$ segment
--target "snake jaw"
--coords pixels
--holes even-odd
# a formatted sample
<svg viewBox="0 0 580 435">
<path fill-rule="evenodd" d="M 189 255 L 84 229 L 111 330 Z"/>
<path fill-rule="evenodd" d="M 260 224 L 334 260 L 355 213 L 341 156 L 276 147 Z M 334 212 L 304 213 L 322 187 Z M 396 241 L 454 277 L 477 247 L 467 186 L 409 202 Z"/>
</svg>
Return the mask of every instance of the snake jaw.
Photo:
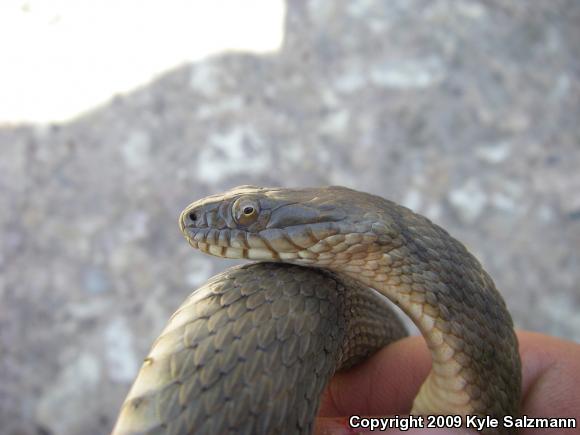
<svg viewBox="0 0 580 435">
<path fill-rule="evenodd" d="M 336 246 L 338 250 L 345 245 L 346 236 L 340 235 L 338 226 L 331 223 L 323 223 L 310 225 L 300 228 L 291 228 L 286 230 L 272 229 L 267 229 L 256 233 L 242 230 L 226 228 L 221 229 L 209 228 L 201 228 L 185 224 L 180 219 L 180 227 L 186 239 L 191 246 L 213 256 L 234 259 L 245 259 L 275 261 L 284 261 L 303 265 L 324 264 L 329 252 Z M 347 239 L 352 242 L 361 241 L 364 237 Z"/>
</svg>

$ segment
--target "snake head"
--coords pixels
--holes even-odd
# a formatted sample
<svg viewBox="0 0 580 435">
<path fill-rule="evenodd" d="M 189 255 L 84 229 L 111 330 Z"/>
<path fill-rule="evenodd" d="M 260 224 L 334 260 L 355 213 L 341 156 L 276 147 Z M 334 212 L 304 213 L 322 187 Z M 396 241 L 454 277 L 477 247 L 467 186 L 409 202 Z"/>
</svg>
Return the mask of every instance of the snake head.
<svg viewBox="0 0 580 435">
<path fill-rule="evenodd" d="M 336 253 L 347 252 L 349 260 L 355 254 L 364 250 L 361 246 L 376 243 L 382 238 L 381 233 L 393 233 L 378 216 L 381 211 L 377 207 L 376 197 L 339 186 L 297 189 L 239 186 L 224 193 L 210 196 L 192 203 L 181 214 L 179 221 L 181 230 L 190 244 L 194 247 L 212 255 L 230 258 L 246 258 L 260 260 L 278 260 L 301 264 L 326 265 L 332 257 L 336 261 Z"/>
</svg>

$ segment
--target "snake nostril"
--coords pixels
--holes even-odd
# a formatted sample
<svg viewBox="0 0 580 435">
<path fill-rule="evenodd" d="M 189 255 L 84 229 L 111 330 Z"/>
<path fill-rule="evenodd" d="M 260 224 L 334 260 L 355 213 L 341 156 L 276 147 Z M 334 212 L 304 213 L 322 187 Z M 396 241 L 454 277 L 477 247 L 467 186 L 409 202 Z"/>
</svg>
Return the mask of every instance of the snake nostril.
<svg viewBox="0 0 580 435">
<path fill-rule="evenodd" d="M 197 213 L 193 212 L 191 212 L 188 214 L 188 218 L 193 222 L 196 222 L 198 218 Z"/>
</svg>

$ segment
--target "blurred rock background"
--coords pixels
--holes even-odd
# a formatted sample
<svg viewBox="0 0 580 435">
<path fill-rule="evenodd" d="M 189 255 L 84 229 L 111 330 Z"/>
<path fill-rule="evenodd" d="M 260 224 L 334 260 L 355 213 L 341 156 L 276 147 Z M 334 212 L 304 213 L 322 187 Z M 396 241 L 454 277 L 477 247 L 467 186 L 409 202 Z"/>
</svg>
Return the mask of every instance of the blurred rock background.
<svg viewBox="0 0 580 435">
<path fill-rule="evenodd" d="M 169 316 L 192 289 L 230 264 L 194 253 L 181 238 L 176 222 L 180 210 L 194 199 L 241 184 L 297 186 L 339 184 L 389 197 L 429 217 L 465 243 L 480 259 L 504 294 L 517 326 L 580 341 L 580 4 L 573 0 L 348 1 L 288 1 L 283 49 L 271 55 L 225 54 L 173 70 L 148 85 L 72 121 L 48 126 L 4 125 L 0 132 L 0 434 L 107 434 L 144 355 Z"/>
</svg>

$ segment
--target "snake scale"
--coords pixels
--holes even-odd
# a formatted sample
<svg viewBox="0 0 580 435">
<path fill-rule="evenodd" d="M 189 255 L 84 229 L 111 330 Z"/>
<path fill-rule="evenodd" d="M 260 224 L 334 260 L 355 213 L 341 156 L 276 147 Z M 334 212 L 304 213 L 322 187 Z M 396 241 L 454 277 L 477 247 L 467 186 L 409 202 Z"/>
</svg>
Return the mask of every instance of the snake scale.
<svg viewBox="0 0 580 435">
<path fill-rule="evenodd" d="M 518 414 L 521 389 L 521 365 L 512 320 L 503 300 L 489 275 L 459 241 L 424 217 L 383 198 L 339 186 L 297 189 L 243 186 L 193 202 L 180 214 L 180 228 L 192 247 L 218 257 L 263 261 L 230 269 L 214 277 L 196 291 L 179 308 L 152 347 L 122 407 L 113 435 L 215 433 L 278 434 L 311 433 L 323 388 L 337 370 L 346 369 L 391 342 L 407 334 L 385 300 L 385 296 L 402 309 L 418 327 L 426 341 L 432 357 L 432 369 L 420 388 L 409 413 L 417 415 L 486 415 L 496 417 Z M 509 432 L 501 427 L 494 432 Z"/>
</svg>

